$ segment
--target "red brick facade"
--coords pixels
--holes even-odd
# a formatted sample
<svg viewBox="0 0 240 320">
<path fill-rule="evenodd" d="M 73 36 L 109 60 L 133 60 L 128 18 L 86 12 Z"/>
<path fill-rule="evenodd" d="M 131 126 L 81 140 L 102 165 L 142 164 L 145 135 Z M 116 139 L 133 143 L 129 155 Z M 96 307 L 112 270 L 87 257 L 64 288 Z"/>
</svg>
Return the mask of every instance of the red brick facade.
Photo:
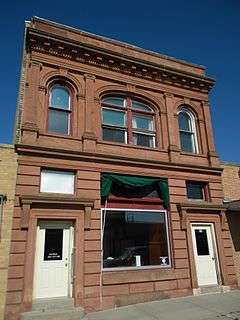
<svg viewBox="0 0 240 320">
<path fill-rule="evenodd" d="M 19 158 L 10 260 L 7 301 L 6 306 L 6 319 L 17 319 L 21 312 L 31 310 L 32 303 L 35 250 L 37 224 L 40 219 L 67 220 L 74 222 L 74 237 L 75 255 L 73 293 L 76 306 L 83 306 L 87 312 L 131 303 L 170 297 L 189 295 L 198 287 L 191 236 L 190 222 L 212 222 L 215 228 L 217 248 L 219 259 L 219 284 L 234 287 L 236 282 L 229 231 L 222 202 L 223 197 L 220 165 L 215 152 L 208 99 L 208 93 L 214 82 L 205 76 L 205 70 L 201 67 L 156 54 L 121 43 L 35 18 L 26 27 L 25 53 L 23 63 L 18 110 L 16 148 Z M 102 172 L 167 178 L 170 192 L 169 231 L 172 264 L 171 268 L 163 269 L 157 267 L 141 270 L 101 271 L 101 215 L 100 178 Z M 149 102 L 155 111 L 157 148 L 149 148 L 103 141 L 101 129 L 101 98 L 108 93 L 122 94 L 142 99 Z M 47 130 L 49 87 L 56 80 L 64 81 L 72 90 L 71 132 L 69 135 L 51 134 Z M 57 195 L 44 195 L 40 193 L 40 173 L 42 168 L 69 170 L 76 172 L 75 194 L 71 196 Z M 195 154 L 181 152 L 180 145 L 177 114 L 182 105 L 188 106 L 196 118 L 196 130 L 199 152 Z M 196 202 L 188 201 L 186 193 L 186 179 L 208 183 L 210 201 Z"/>
</svg>

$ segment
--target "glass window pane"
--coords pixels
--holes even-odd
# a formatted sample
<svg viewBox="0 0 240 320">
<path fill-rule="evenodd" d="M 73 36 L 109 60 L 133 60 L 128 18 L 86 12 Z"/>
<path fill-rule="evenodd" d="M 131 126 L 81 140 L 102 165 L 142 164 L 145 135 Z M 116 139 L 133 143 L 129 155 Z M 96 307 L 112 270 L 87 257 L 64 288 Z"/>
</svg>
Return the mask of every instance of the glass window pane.
<svg viewBox="0 0 240 320">
<path fill-rule="evenodd" d="M 137 110 L 149 112 L 153 112 L 151 108 L 143 103 L 136 101 L 132 101 L 132 108 Z"/>
<path fill-rule="evenodd" d="M 193 140 L 192 133 L 184 132 L 180 132 L 181 149 L 183 151 L 189 152 L 193 153 L 194 151 Z"/>
<path fill-rule="evenodd" d="M 137 115 L 133 115 L 132 123 L 133 127 L 133 128 L 149 130 L 149 131 L 153 131 L 153 118 L 151 117 L 146 117 Z"/>
<path fill-rule="evenodd" d="M 45 233 L 45 237 L 44 256 L 44 261 L 51 261 L 58 260 L 62 260 L 62 255 L 63 235 L 63 229 L 46 229 Z"/>
<path fill-rule="evenodd" d="M 108 98 L 104 98 L 102 101 L 103 103 L 115 106 L 123 107 L 124 105 L 124 100 L 123 98 L 115 97 L 106 97 Z"/>
<path fill-rule="evenodd" d="M 56 110 L 49 110 L 48 129 L 48 131 L 53 133 L 68 134 L 69 128 L 69 113 Z"/>
<path fill-rule="evenodd" d="M 103 243 L 104 258 L 103 263 L 104 268 L 145 266 L 154 265 L 169 265 L 169 257 L 165 215 L 159 212 L 139 211 L 127 211 L 110 210 L 106 211 Z"/>
<path fill-rule="evenodd" d="M 153 136 L 137 133 L 133 133 L 133 141 L 134 145 L 137 145 L 149 147 L 155 147 L 154 144 L 154 138 Z"/>
<path fill-rule="evenodd" d="M 120 142 L 125 143 L 125 132 L 124 130 L 120 130 L 107 128 L 103 128 L 103 140 L 116 142 Z"/>
<path fill-rule="evenodd" d="M 179 126 L 180 130 L 188 131 L 192 132 L 191 121 L 191 119 L 189 115 L 185 112 L 180 112 L 178 116 L 178 118 Z"/>
<path fill-rule="evenodd" d="M 204 198 L 203 185 L 200 183 L 194 183 L 188 182 L 187 185 L 187 197 L 190 199 L 203 200 Z"/>
<path fill-rule="evenodd" d="M 205 229 L 199 229 L 195 230 L 196 243 L 197 249 L 197 254 L 201 256 L 202 255 L 209 255 L 209 250 L 208 243 L 207 234 Z"/>
<path fill-rule="evenodd" d="M 51 99 L 50 106 L 52 107 L 59 108 L 63 109 L 68 110 L 70 106 L 69 103 L 70 97 L 69 92 L 65 87 L 61 86 L 54 86 L 51 91 Z"/>
<path fill-rule="evenodd" d="M 124 127 L 125 125 L 125 112 L 118 111 L 106 109 L 103 108 L 102 111 L 103 124 L 111 125 L 120 127 Z"/>
<path fill-rule="evenodd" d="M 55 171 L 51 170 L 42 170 L 41 173 L 41 179 L 40 192 L 59 193 L 70 194 L 74 194 L 74 182 L 75 174 L 72 172 Z"/>
</svg>

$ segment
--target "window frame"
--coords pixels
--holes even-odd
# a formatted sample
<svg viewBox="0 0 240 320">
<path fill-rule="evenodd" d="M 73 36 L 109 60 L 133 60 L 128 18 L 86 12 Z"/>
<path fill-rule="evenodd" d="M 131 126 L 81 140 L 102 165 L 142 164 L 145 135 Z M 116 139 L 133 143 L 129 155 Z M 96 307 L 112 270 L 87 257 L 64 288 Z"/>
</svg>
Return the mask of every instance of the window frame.
<svg viewBox="0 0 240 320">
<path fill-rule="evenodd" d="M 196 119 L 193 113 L 186 107 L 182 107 L 178 112 L 177 114 L 178 118 L 178 128 L 179 134 L 180 146 L 181 152 L 182 152 L 190 154 L 199 154 L 199 150 L 197 134 L 196 121 Z M 191 139 L 193 152 L 183 150 L 181 144 L 181 132 L 191 134 Z M 192 130 L 190 131 L 183 130 L 180 128 L 179 121 L 179 117 L 180 113 L 184 113 L 188 115 L 190 119 L 190 122 Z"/>
<path fill-rule="evenodd" d="M 198 181 L 186 180 L 186 193 L 188 201 L 204 202 L 205 201 L 209 202 L 210 200 L 209 186 L 208 182 L 202 181 Z M 203 199 L 199 199 L 189 198 L 188 195 L 188 184 L 193 184 L 201 186 L 202 191 L 203 195 Z"/>
<path fill-rule="evenodd" d="M 113 207 L 109 208 L 108 207 L 104 208 L 101 208 L 101 252 L 102 250 L 101 259 L 101 270 L 102 272 L 106 272 L 132 270 L 136 270 L 157 269 L 170 269 L 173 267 L 172 258 L 172 254 L 170 242 L 170 237 L 169 222 L 168 211 L 163 209 L 140 209 L 132 208 L 128 209 L 127 207 L 125 208 L 119 208 Z M 145 266 L 125 267 L 120 267 L 104 268 L 103 265 L 103 258 L 104 254 L 103 241 L 104 234 L 103 225 L 103 217 L 104 211 L 117 211 L 141 211 L 156 212 L 163 213 L 165 216 L 165 222 L 167 241 L 169 264 L 167 265 L 153 265 Z"/>
<path fill-rule="evenodd" d="M 68 136 L 72 134 L 72 111 L 73 95 L 72 90 L 66 82 L 62 81 L 55 81 L 49 86 L 48 101 L 48 108 L 47 119 L 46 130 L 49 134 L 58 135 Z M 67 133 L 56 132 L 52 131 L 49 130 L 50 110 L 56 111 L 60 113 L 64 113 L 68 115 L 67 127 L 68 127 Z M 56 107 L 51 107 L 52 91 L 53 91 L 55 87 L 61 87 L 68 91 L 69 97 L 69 104 L 68 109 L 64 109 Z"/>
<path fill-rule="evenodd" d="M 146 103 L 140 100 L 127 96 L 124 97 L 120 95 L 109 95 L 101 98 L 101 116 L 102 140 L 105 142 L 115 143 L 119 144 L 119 143 L 133 146 L 153 149 L 157 147 L 156 138 L 156 112 Z M 107 125 L 103 123 L 103 109 L 125 112 L 126 116 L 126 125 L 125 129 L 122 127 Z M 103 139 L 103 128 L 109 128 L 118 130 L 125 130 L 125 137 L 124 142 L 121 142 L 106 140 Z M 133 127 L 133 115 L 140 116 L 146 116 L 146 118 L 151 118 L 153 126 L 153 130 L 148 130 L 136 128 Z M 136 134 L 140 134 L 145 135 L 149 137 L 153 137 L 153 147 L 149 146 L 145 146 L 137 144 L 134 144 L 133 135 Z M 103 100 L 109 98 L 118 98 L 123 99 L 123 105 L 119 106 L 112 104 L 103 102 L 105 101 Z M 147 107 L 145 108 L 149 108 L 149 111 L 145 111 L 136 109 L 137 108 L 132 108 L 132 102 L 135 101 L 141 103 Z"/>
<path fill-rule="evenodd" d="M 40 194 L 57 194 L 65 196 L 74 196 L 76 193 L 76 182 L 77 176 L 75 171 L 73 170 L 64 170 L 52 168 L 41 168 L 40 174 L 39 191 Z M 45 191 L 41 191 L 42 181 L 42 172 L 44 172 L 45 171 L 59 173 L 63 173 L 63 174 L 67 173 L 71 173 L 73 176 L 73 193 L 54 192 Z"/>
</svg>

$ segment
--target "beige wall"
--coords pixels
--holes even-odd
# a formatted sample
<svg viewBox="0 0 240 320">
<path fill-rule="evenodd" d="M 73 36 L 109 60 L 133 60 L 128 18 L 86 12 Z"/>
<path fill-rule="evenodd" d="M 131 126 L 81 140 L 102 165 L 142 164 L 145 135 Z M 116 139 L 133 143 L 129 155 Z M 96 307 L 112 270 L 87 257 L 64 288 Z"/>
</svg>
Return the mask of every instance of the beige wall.
<svg viewBox="0 0 240 320">
<path fill-rule="evenodd" d="M 240 199 L 240 178 L 239 176 L 240 164 L 226 164 L 222 163 L 221 165 L 224 170 L 222 175 L 223 181 L 223 185 L 224 197 L 232 200 L 236 200 Z"/>
<path fill-rule="evenodd" d="M 12 225 L 13 206 L 14 202 L 15 184 L 16 177 L 17 159 L 14 150 L 13 146 L 9 145 L 0 145 L 0 195 L 6 195 L 7 199 L 3 206 L 2 219 L 2 223 L 0 226 L 1 230 L 0 241 L 0 320 L 4 319 L 4 308 L 6 295 L 7 279 L 9 257 L 10 241 Z"/>
</svg>

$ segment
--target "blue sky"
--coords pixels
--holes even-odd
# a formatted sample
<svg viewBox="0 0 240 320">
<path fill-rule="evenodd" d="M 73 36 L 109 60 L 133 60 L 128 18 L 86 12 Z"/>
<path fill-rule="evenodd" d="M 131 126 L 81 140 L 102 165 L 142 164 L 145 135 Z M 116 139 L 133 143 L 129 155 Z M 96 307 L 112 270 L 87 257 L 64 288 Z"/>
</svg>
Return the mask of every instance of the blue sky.
<svg viewBox="0 0 240 320">
<path fill-rule="evenodd" d="M 0 25 L 1 29 L 1 72 L 2 76 L 1 95 L 1 106 L 0 143 L 11 143 L 17 96 L 24 24 L 24 20 L 29 20 L 34 15 L 91 32 L 134 44 L 164 54 L 206 66 L 208 75 L 216 78 L 217 82 L 210 95 L 212 117 L 217 151 L 223 161 L 240 162 L 240 149 L 239 145 L 240 133 L 239 127 L 240 109 L 240 0 L 188 0 L 128 1 L 124 0 L 118 1 L 85 1 L 70 0 L 66 1 L 44 0 L 37 1 L 21 0 L 13 0 L 1 2 Z"/>
</svg>

